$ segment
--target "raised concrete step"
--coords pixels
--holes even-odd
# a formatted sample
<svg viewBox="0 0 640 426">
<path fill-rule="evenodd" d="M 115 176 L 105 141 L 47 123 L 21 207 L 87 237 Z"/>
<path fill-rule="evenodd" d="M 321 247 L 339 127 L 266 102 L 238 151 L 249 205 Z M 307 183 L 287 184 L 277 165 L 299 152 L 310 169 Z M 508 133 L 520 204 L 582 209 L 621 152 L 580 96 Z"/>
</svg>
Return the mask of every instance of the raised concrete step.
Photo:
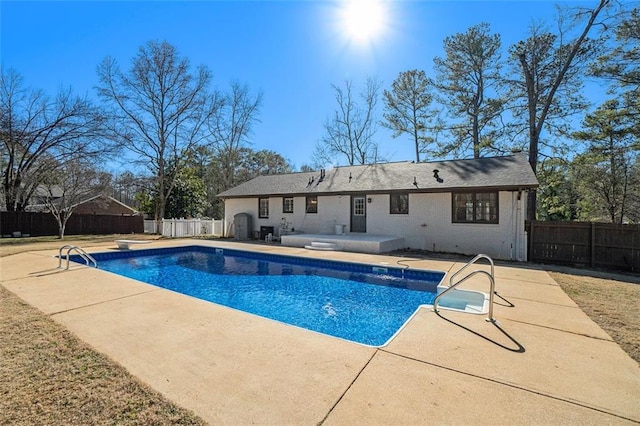
<svg viewBox="0 0 640 426">
<path fill-rule="evenodd" d="M 307 245 L 303 246 L 307 249 L 312 250 L 336 251 L 340 248 L 335 244 L 330 242 L 318 242 L 314 241 L 309 245 Z"/>
<path fill-rule="evenodd" d="M 308 245 L 311 246 L 312 242 L 331 242 L 337 245 L 339 251 L 370 253 L 374 254 L 388 252 L 400 249 L 405 247 L 404 238 L 395 236 L 370 234 L 357 234 L 334 235 L 336 234 L 296 234 L 282 235 L 281 242 L 283 246 L 303 248 Z"/>
</svg>

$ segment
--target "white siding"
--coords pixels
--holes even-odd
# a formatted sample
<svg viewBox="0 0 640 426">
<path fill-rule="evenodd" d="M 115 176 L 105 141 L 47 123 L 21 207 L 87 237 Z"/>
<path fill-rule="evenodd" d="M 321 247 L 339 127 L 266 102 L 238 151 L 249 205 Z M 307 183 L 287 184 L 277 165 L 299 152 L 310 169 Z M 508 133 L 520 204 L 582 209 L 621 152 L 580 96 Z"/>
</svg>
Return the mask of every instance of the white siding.
<svg viewBox="0 0 640 426">
<path fill-rule="evenodd" d="M 483 253 L 495 258 L 508 259 L 512 257 L 511 247 L 514 235 L 514 221 L 511 192 L 499 192 L 499 224 L 464 224 L 452 222 L 452 206 L 451 193 L 426 194 L 422 196 L 418 194 L 414 197 L 416 202 L 412 205 L 410 200 L 410 213 L 423 219 L 419 231 L 412 234 L 411 244 L 424 249 L 435 251 L 460 253 L 472 255 Z M 418 209 L 411 212 L 412 207 Z"/>
<path fill-rule="evenodd" d="M 227 229 L 225 232 L 226 236 L 234 236 L 234 216 L 239 213 L 247 213 L 251 215 L 252 219 L 252 225 L 255 230 L 255 222 L 258 217 L 258 198 L 243 198 L 241 199 L 231 199 L 225 200 L 225 221 L 227 225 Z"/>
<path fill-rule="evenodd" d="M 389 210 L 390 196 L 386 194 L 366 195 L 372 202 L 367 204 L 367 233 L 371 234 L 403 236 L 407 248 L 474 255 L 482 252 L 497 259 L 511 259 L 524 260 L 526 255 L 526 236 L 524 230 L 524 219 L 526 192 L 519 201 L 517 192 L 499 192 L 499 224 L 468 224 L 452 223 L 452 193 L 435 193 L 409 194 L 409 215 L 391 214 Z M 346 195 L 318 196 L 318 214 L 305 214 L 305 197 L 294 197 L 294 213 L 282 214 L 282 197 L 271 197 L 269 219 L 258 219 L 258 198 L 240 199 L 228 199 L 225 203 L 225 219 L 232 224 L 234 214 L 242 212 L 252 215 L 254 231 L 258 231 L 261 226 L 272 226 L 278 228 L 285 217 L 290 229 L 294 228 L 296 232 L 334 234 L 336 224 L 345 224 L 348 233 L 350 221 L 350 196 Z"/>
<path fill-rule="evenodd" d="M 274 226 L 278 236 L 281 223 L 286 219 L 289 229 L 295 229 L 295 232 L 314 233 L 335 233 L 335 224 L 346 224 L 348 229 L 350 210 L 350 196 L 318 196 L 318 213 L 306 213 L 306 197 L 294 197 L 294 213 L 282 213 L 283 197 L 269 197 L 269 218 L 258 218 L 258 198 L 226 199 L 225 204 L 225 218 L 228 223 L 232 223 L 234 215 L 238 213 L 247 213 L 251 215 L 254 231 L 259 231 L 261 226 Z M 233 230 L 232 224 L 229 229 Z"/>
</svg>

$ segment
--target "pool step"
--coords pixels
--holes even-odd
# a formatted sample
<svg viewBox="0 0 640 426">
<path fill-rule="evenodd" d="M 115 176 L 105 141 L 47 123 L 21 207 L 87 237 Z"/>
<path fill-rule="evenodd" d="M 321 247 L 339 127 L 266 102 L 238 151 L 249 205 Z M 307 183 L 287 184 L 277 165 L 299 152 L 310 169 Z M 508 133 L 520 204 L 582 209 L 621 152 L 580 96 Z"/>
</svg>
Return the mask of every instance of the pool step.
<svg viewBox="0 0 640 426">
<path fill-rule="evenodd" d="M 305 245 L 305 248 L 311 250 L 333 251 L 339 250 L 339 248 L 336 243 L 326 242 L 318 242 L 314 241 L 309 245 Z"/>
<path fill-rule="evenodd" d="M 485 293 L 477 291 L 457 289 L 454 289 L 442 298 L 438 306 L 446 309 L 460 311 L 475 314 L 484 314 L 488 312 L 489 297 Z M 438 286 L 437 294 L 439 294 L 447 288 L 446 286 Z"/>
</svg>

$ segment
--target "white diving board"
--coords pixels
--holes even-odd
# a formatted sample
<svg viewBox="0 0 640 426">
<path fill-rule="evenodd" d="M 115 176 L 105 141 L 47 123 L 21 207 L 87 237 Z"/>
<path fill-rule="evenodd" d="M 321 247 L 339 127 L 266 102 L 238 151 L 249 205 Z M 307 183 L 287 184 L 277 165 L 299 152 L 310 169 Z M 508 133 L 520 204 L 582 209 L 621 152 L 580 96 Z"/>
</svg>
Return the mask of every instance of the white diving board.
<svg viewBox="0 0 640 426">
<path fill-rule="evenodd" d="M 131 248 L 131 245 L 138 244 L 147 244 L 151 242 L 149 241 L 137 240 L 115 240 L 115 242 L 118 246 L 119 249 L 127 250 Z"/>
</svg>

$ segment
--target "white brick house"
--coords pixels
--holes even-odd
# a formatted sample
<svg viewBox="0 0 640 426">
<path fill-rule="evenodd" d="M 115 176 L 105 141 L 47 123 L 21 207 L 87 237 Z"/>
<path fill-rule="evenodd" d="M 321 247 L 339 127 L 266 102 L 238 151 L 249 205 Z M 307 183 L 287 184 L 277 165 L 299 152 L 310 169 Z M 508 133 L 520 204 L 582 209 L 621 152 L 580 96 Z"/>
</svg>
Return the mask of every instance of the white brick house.
<svg viewBox="0 0 640 426">
<path fill-rule="evenodd" d="M 484 253 L 498 259 L 526 260 L 525 220 L 527 191 L 539 185 L 525 155 L 517 154 L 511 156 L 417 163 L 405 162 L 339 167 L 325 171 L 260 176 L 217 195 L 225 201 L 225 219 L 228 224 L 232 223 L 236 214 L 245 213 L 251 216 L 252 230 L 255 234 L 272 227 L 275 234 L 297 232 L 308 234 L 332 234 L 340 231 L 342 224 L 346 232 L 352 235 L 374 234 L 403 237 L 405 248 L 468 254 Z"/>
</svg>

